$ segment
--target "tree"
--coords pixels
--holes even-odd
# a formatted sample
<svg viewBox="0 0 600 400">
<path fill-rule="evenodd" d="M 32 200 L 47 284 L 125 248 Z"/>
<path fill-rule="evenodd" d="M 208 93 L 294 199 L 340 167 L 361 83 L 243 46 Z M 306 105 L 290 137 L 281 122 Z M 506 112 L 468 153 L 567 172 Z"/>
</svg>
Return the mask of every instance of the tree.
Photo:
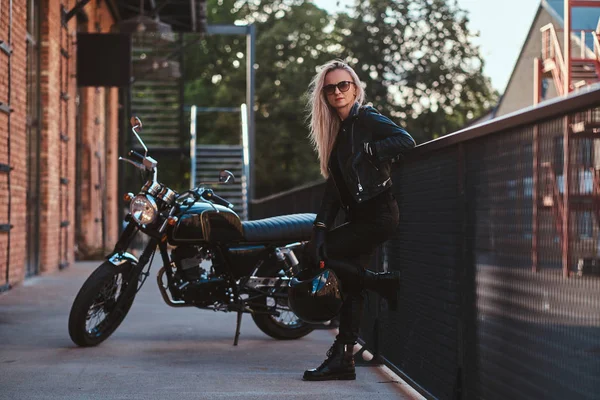
<svg viewBox="0 0 600 400">
<path fill-rule="evenodd" d="M 331 18 L 327 13 L 308 2 L 296 1 L 289 5 L 279 1 L 273 1 L 272 9 L 278 11 L 265 14 L 265 20 L 259 26 L 257 45 L 257 121 L 256 133 L 257 151 L 256 176 L 267 178 L 257 182 L 256 193 L 268 194 L 291 188 L 320 178 L 319 164 L 308 139 L 308 125 L 306 119 L 307 89 L 310 81 L 316 72 L 316 68 L 336 56 L 327 50 L 332 45 L 331 36 L 326 30 Z"/>
<path fill-rule="evenodd" d="M 209 4 L 209 20 L 213 23 L 233 23 L 236 19 L 257 23 L 256 64 L 256 115 L 255 194 L 260 197 L 291 188 L 320 178 L 318 162 L 308 140 L 308 126 L 305 119 L 306 95 L 308 85 L 318 66 L 336 56 L 327 50 L 333 43 L 326 28 L 330 23 L 330 16 L 312 3 L 301 0 L 268 0 L 255 3 L 247 2 L 237 9 L 235 1 L 223 1 L 214 12 L 215 4 Z M 217 37 L 210 36 L 189 47 L 186 56 L 186 103 L 207 106 L 236 106 L 245 101 L 246 58 L 245 51 L 245 38 Z M 239 115 L 218 115 L 199 123 L 199 141 L 206 143 L 239 143 Z"/>
<path fill-rule="evenodd" d="M 309 143 L 305 93 L 318 66 L 334 58 L 342 58 L 354 66 L 366 86 L 367 100 L 408 130 L 419 143 L 456 131 L 471 119 L 479 117 L 496 102 L 497 95 L 482 72 L 483 62 L 478 49 L 471 42 L 467 15 L 451 0 L 357 0 L 351 12 L 332 16 L 307 0 L 208 0 L 208 23 L 251 22 L 257 24 L 256 113 L 255 195 L 261 198 L 320 178 L 317 158 Z M 186 104 L 233 107 L 245 102 L 246 69 L 245 38 L 210 36 L 200 40 L 189 35 L 185 41 L 196 41 L 187 47 L 184 70 L 186 78 Z M 240 115 L 216 114 L 199 120 L 198 138 L 201 143 L 240 143 Z"/>
<path fill-rule="evenodd" d="M 367 99 L 384 113 L 392 117 L 406 128 L 420 143 L 455 131 L 463 127 L 467 121 L 479 117 L 497 103 L 497 93 L 492 89 L 489 79 L 483 75 L 483 62 L 478 48 L 471 43 L 472 35 L 468 29 L 468 18 L 465 12 L 459 8 L 455 0 L 357 0 L 351 16 L 342 13 L 337 20 L 335 33 L 338 41 L 344 45 L 346 61 L 357 64 L 359 77 L 366 82 Z"/>
<path fill-rule="evenodd" d="M 202 37 L 198 34 L 186 34 L 185 39 L 184 71 L 185 87 L 185 105 L 196 105 L 200 107 L 236 107 L 246 101 L 245 90 L 245 61 L 246 39 L 242 36 L 206 36 Z M 240 122 L 240 114 L 224 113 L 200 113 L 197 121 L 198 143 L 211 144 L 239 144 L 241 139 Z M 235 6 L 236 0 L 209 0 L 207 6 L 209 23 L 214 24 L 230 24 L 243 16 L 243 10 Z"/>
</svg>

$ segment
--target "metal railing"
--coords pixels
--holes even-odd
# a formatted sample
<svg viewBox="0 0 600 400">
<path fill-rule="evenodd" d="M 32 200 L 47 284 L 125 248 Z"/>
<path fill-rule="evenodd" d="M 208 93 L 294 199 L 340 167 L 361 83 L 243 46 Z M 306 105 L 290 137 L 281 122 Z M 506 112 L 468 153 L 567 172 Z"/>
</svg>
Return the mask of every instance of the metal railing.
<svg viewBox="0 0 600 400">
<path fill-rule="evenodd" d="M 593 216 L 599 193 L 589 189 L 587 180 L 576 177 L 583 166 L 597 170 L 600 165 L 600 129 L 592 128 L 600 125 L 600 86 L 594 85 L 580 91 L 420 145 L 393 170 L 393 189 L 401 210 L 401 226 L 381 251 L 379 266 L 402 272 L 401 305 L 395 313 L 387 310 L 375 295 L 371 294 L 361 332 L 364 345 L 429 399 L 595 399 L 600 391 L 597 354 L 600 335 L 600 226 Z M 317 211 L 323 185 L 309 185 L 303 189 L 255 202 L 251 210 L 253 218 L 296 212 Z M 547 162 L 557 178 L 552 190 L 562 196 L 562 213 L 543 203 L 546 173 L 541 165 Z M 564 232 L 557 232 L 556 216 L 561 216 Z"/>
<path fill-rule="evenodd" d="M 593 40 L 594 44 L 593 49 L 596 63 L 600 63 L 600 21 L 599 23 L 599 28 L 592 34 L 593 36 Z"/>
<path fill-rule="evenodd" d="M 600 33 L 600 29 L 584 29 L 570 32 L 573 36 L 578 31 L 580 36 L 575 39 L 579 41 L 580 53 L 578 58 L 569 55 L 569 60 L 565 60 L 562 52 L 560 43 L 558 39 L 557 32 L 565 33 L 563 29 L 556 29 L 553 24 L 547 24 L 541 28 L 542 38 L 542 49 L 543 71 L 551 73 L 553 78 L 559 95 L 565 94 L 565 88 L 564 84 L 568 76 L 572 77 L 573 69 L 578 69 L 585 72 L 585 77 L 569 84 L 572 89 L 578 89 L 586 85 L 597 81 L 600 76 L 600 44 L 599 39 Z M 586 42 L 589 33 L 593 41 L 590 48 Z"/>
<path fill-rule="evenodd" d="M 551 72 L 556 84 L 557 91 L 560 95 L 564 95 L 564 82 L 566 78 L 566 65 L 561 50 L 559 41 L 553 24 L 548 24 L 541 28 L 542 36 L 542 50 L 543 64 L 545 72 Z"/>
</svg>

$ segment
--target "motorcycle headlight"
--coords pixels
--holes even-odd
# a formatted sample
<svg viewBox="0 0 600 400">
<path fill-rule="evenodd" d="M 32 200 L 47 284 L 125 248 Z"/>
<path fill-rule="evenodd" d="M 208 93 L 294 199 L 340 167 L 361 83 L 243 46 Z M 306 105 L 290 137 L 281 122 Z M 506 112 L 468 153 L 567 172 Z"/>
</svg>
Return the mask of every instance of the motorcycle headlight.
<svg viewBox="0 0 600 400">
<path fill-rule="evenodd" d="M 158 209 L 154 200 L 150 196 L 142 195 L 138 195 L 133 198 L 130 204 L 130 212 L 134 220 L 138 223 L 143 225 L 147 225 L 152 223 L 156 218 L 158 213 Z"/>
</svg>

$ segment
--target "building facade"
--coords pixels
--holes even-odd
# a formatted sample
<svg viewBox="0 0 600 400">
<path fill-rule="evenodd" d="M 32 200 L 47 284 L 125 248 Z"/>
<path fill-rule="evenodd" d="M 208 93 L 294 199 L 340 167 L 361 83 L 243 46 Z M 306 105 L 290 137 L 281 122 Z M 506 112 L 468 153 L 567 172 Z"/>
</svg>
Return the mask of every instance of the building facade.
<svg viewBox="0 0 600 400">
<path fill-rule="evenodd" d="M 67 267 L 76 259 L 100 253 L 106 245 L 114 242 L 118 233 L 117 198 L 117 172 L 119 92 L 117 88 L 77 88 L 77 32 L 109 32 L 116 18 L 105 0 L 92 0 L 78 11 L 76 0 L 9 0 L 0 4 L 0 212 L 0 287 L 5 290 L 23 281 L 26 277 Z"/>
<path fill-rule="evenodd" d="M 539 6 L 503 94 L 494 112 L 492 117 L 500 117 L 533 105 L 535 81 L 534 76 L 534 58 L 542 58 L 544 41 L 542 29 L 551 25 L 556 33 L 558 47 L 564 50 L 564 0 L 541 0 Z M 573 58 L 594 57 L 594 45 L 593 36 L 597 33 L 598 23 L 600 19 L 600 7 L 578 7 L 572 9 L 571 44 L 571 54 Z M 559 96 L 559 90 L 550 73 L 543 77 L 541 101 L 548 100 Z M 598 77 L 588 80 L 589 84 L 597 81 Z M 573 84 L 577 83 L 573 76 Z"/>
</svg>

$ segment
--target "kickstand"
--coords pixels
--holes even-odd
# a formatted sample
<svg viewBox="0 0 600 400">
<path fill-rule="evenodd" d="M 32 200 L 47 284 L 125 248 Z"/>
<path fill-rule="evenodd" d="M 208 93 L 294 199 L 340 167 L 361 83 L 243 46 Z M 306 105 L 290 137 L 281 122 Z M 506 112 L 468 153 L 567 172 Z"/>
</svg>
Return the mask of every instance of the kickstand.
<svg viewBox="0 0 600 400">
<path fill-rule="evenodd" d="M 237 312 L 236 332 L 235 333 L 234 341 L 233 345 L 236 346 L 238 345 L 238 342 L 240 334 L 240 330 L 243 312 L 242 310 L 241 310 Z"/>
</svg>

